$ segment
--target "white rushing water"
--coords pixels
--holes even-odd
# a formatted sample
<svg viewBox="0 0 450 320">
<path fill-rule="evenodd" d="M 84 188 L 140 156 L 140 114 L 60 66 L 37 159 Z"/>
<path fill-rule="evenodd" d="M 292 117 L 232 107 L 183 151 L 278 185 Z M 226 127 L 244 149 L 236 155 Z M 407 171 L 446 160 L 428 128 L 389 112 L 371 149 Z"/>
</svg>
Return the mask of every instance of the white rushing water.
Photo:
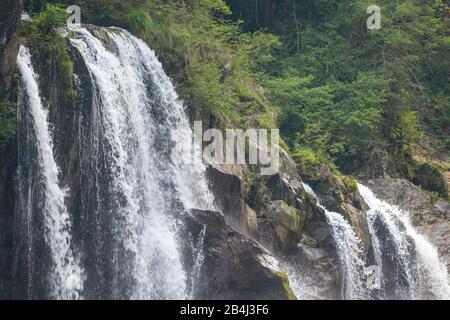
<svg viewBox="0 0 450 320">
<path fill-rule="evenodd" d="M 178 236 L 177 217 L 173 215 L 173 206 L 179 200 L 184 208 L 213 209 L 213 197 L 207 186 L 204 164 L 184 165 L 183 155 L 173 151 L 177 144 L 189 144 L 192 134 L 183 106 L 179 100 L 172 84 L 154 53 L 145 43 L 123 30 L 115 28 L 97 28 L 93 30 L 83 27 L 70 27 L 74 35 L 70 42 L 81 54 L 91 75 L 97 107 L 105 138 L 111 150 L 109 162 L 112 172 L 113 194 L 120 195 L 117 204 L 119 208 L 114 236 L 125 248 L 126 253 L 130 255 L 134 285 L 131 298 L 140 299 L 184 299 L 189 297 L 187 279 L 191 273 L 186 271 L 183 265 Z"/>
<path fill-rule="evenodd" d="M 450 299 L 450 289 L 448 273 L 446 267 L 439 259 L 437 250 L 421 235 L 415 230 L 410 221 L 408 213 L 395 206 L 378 199 L 368 187 L 358 184 L 359 191 L 370 208 L 368 214 L 368 219 L 374 250 L 376 262 L 380 268 L 385 265 L 388 258 L 394 259 L 398 265 L 395 275 L 396 285 L 395 292 L 396 298 L 417 299 Z M 402 284 L 397 278 L 402 277 L 406 283 Z M 383 278 L 383 284 L 388 280 Z M 386 236 L 389 241 L 385 240 Z"/>
<path fill-rule="evenodd" d="M 51 252 L 52 259 L 51 274 L 52 294 L 55 299 L 79 299 L 83 288 L 83 271 L 72 248 L 71 221 L 65 204 L 66 192 L 60 185 L 58 177 L 59 169 L 56 163 L 53 152 L 53 142 L 48 121 L 48 113 L 41 101 L 38 84 L 38 78 L 33 68 L 30 53 L 23 45 L 20 49 L 17 64 L 20 71 L 28 100 L 30 111 L 34 122 L 40 170 L 44 180 L 45 194 L 44 214 L 45 228 L 45 238 Z"/>
<path fill-rule="evenodd" d="M 328 222 L 331 228 L 333 238 L 336 245 L 341 267 L 343 295 L 344 299 L 370 299 L 370 293 L 367 287 L 366 272 L 365 270 L 366 264 L 361 247 L 361 241 L 358 237 L 349 223 L 341 214 L 329 211 L 321 205 L 317 196 L 309 185 L 303 183 L 305 190 L 317 200 L 318 206 L 324 210 Z"/>
</svg>

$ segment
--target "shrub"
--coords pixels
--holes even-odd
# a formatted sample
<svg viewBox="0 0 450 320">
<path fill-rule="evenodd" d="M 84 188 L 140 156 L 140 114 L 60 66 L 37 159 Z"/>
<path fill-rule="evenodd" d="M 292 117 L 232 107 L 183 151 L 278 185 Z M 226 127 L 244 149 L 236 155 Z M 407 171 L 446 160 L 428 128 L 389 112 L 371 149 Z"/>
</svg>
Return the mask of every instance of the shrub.
<svg viewBox="0 0 450 320">
<path fill-rule="evenodd" d="M 134 33 L 141 34 L 150 32 L 152 25 L 152 21 L 148 13 L 140 10 L 136 10 L 128 14 L 127 19 L 128 24 Z"/>
<path fill-rule="evenodd" d="M 66 25 L 67 17 L 66 9 L 61 5 L 47 4 L 44 10 L 38 14 L 35 18 L 35 27 L 37 33 L 44 37 L 50 37 L 55 35 L 57 29 Z"/>
</svg>

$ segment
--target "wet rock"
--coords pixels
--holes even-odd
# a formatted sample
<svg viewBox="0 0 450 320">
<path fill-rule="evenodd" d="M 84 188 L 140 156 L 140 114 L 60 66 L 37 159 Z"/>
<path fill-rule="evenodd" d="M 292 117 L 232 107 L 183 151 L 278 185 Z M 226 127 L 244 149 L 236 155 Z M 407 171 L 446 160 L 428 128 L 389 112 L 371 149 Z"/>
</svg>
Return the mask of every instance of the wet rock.
<svg viewBox="0 0 450 320">
<path fill-rule="evenodd" d="M 392 178 L 384 179 L 380 178 L 363 181 L 378 197 L 407 211 L 412 213 L 413 223 L 417 225 L 421 225 L 437 223 L 441 219 L 450 220 L 450 202 L 445 200 L 434 200 L 429 194 L 422 190 L 406 179 L 396 178 Z"/>
<path fill-rule="evenodd" d="M 322 299 L 339 297 L 340 282 L 337 276 L 339 268 L 335 244 L 323 210 L 317 207 L 315 199 L 304 190 L 296 164 L 286 151 L 280 149 L 280 169 L 277 174 L 270 176 L 261 176 L 258 167 L 233 165 L 209 165 L 208 170 L 209 181 L 212 189 L 217 199 L 217 206 L 224 214 L 224 219 L 232 228 L 250 239 L 260 242 L 266 249 L 280 258 L 298 261 L 299 268 L 307 270 L 312 276 L 311 281 L 315 291 L 314 298 Z M 362 226 L 365 220 L 359 220 L 360 216 L 356 214 L 355 209 L 348 215 L 357 226 Z M 308 251 L 306 244 L 300 250 L 298 245 L 304 236 L 315 244 Z M 355 196 L 351 200 L 356 206 L 363 207 L 363 201 Z"/>
<path fill-rule="evenodd" d="M 426 193 L 407 180 L 399 178 L 380 178 L 376 179 L 372 179 L 362 182 L 372 190 L 377 197 L 410 212 L 414 215 L 413 218 L 413 224 L 428 224 L 433 222 L 433 218 L 431 210 L 433 205 L 432 198 Z"/>
<path fill-rule="evenodd" d="M 352 226 L 362 242 L 364 251 L 368 256 L 371 246 L 370 236 L 365 212 L 369 209 L 358 191 L 355 180 L 349 177 L 339 177 L 334 174 L 329 167 L 323 164 L 319 164 L 308 168 L 308 172 L 302 172 L 303 177 L 313 188 L 320 199 L 321 204 L 329 210 L 342 214 Z"/>
<path fill-rule="evenodd" d="M 426 236 L 429 241 L 436 247 L 438 251 L 443 263 L 447 266 L 447 269 L 450 273 L 450 221 L 440 220 L 440 221 L 431 225 L 422 226 L 418 228 L 419 232 Z"/>
<path fill-rule="evenodd" d="M 330 299 L 340 299 L 340 295 L 339 264 L 337 254 L 331 243 L 319 242 L 305 234 L 300 242 L 297 246 L 293 253 L 289 257 L 290 264 L 295 268 L 297 273 L 301 275 L 305 292 L 302 296 L 307 299 L 321 300 Z"/>
<path fill-rule="evenodd" d="M 13 272 L 12 268 L 13 264 L 14 236 L 14 218 L 16 207 L 15 198 L 16 184 L 14 179 L 17 169 L 17 146 L 15 140 L 4 147 L 0 146 L 0 300 L 12 298 L 13 292 Z"/>
<path fill-rule="evenodd" d="M 399 206 L 405 209 L 415 211 L 427 209 L 431 206 L 431 197 L 407 180 L 399 178 L 379 178 L 377 179 L 371 179 L 364 182 L 376 195 L 382 199 Z"/>
<path fill-rule="evenodd" d="M 450 222 L 447 220 L 450 216 L 450 202 L 442 200 L 434 203 L 430 195 L 420 189 L 410 182 L 404 179 L 380 179 L 369 180 L 364 182 L 367 186 L 371 188 L 376 195 L 387 202 L 396 205 L 412 214 L 412 220 L 415 225 L 418 225 L 417 230 L 428 238 L 433 245 L 437 248 L 442 260 L 450 271 Z"/>
<path fill-rule="evenodd" d="M 345 213 L 345 216 L 352 226 L 362 243 L 364 251 L 365 251 L 367 255 L 371 246 L 371 239 L 368 225 L 366 216 L 364 212 L 356 208 L 350 203 L 343 203 L 342 206 Z"/>
<path fill-rule="evenodd" d="M 196 210 L 190 210 L 190 230 L 199 230 L 202 225 L 206 225 L 204 244 L 204 262 L 202 266 L 198 283 L 198 294 L 197 299 L 257 299 L 294 299 L 295 297 L 291 290 L 286 276 L 281 270 L 277 262 L 268 252 L 255 242 L 238 233 L 227 225 L 222 215 L 216 212 Z"/>
<path fill-rule="evenodd" d="M 241 232 L 248 237 L 257 241 L 259 241 L 260 237 L 259 232 L 258 218 L 257 214 L 252 208 L 247 205 L 244 211 L 241 215 L 240 225 L 241 229 Z"/>
</svg>

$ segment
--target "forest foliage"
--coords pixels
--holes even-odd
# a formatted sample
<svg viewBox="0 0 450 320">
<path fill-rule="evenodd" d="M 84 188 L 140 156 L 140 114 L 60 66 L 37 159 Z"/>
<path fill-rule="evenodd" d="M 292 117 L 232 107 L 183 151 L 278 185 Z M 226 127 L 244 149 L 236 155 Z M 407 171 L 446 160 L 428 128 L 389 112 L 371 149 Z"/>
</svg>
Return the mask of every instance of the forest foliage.
<svg viewBox="0 0 450 320">
<path fill-rule="evenodd" d="M 82 11 L 82 21 L 106 26 L 113 25 L 125 27 L 149 43 L 162 59 L 167 70 L 174 80 L 183 99 L 191 106 L 208 109 L 218 117 L 225 117 L 236 126 L 280 127 L 286 146 L 293 154 L 306 155 L 308 159 L 330 163 L 346 173 L 361 174 L 372 149 L 376 147 L 387 151 L 392 160 L 394 174 L 412 178 L 410 166 L 416 165 L 413 158 L 418 152 L 425 161 L 429 160 L 424 152 L 431 147 L 436 154 L 447 154 L 450 143 L 450 29 L 448 4 L 442 0 L 385 0 L 365 1 L 343 0 L 262 0 L 249 1 L 235 0 L 54 0 L 25 0 L 25 8 L 37 17 L 35 24 L 40 32 L 50 34 L 61 21 L 54 15 L 59 5 L 78 4 Z M 375 4 L 381 8 L 382 26 L 380 30 L 367 30 L 367 6 Z"/>
</svg>

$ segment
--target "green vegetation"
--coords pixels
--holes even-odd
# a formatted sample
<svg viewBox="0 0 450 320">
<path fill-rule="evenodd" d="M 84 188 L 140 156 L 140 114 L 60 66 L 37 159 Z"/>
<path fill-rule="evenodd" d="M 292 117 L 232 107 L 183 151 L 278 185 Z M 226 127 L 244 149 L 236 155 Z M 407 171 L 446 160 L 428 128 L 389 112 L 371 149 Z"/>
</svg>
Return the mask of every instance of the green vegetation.
<svg viewBox="0 0 450 320">
<path fill-rule="evenodd" d="M 58 36 L 56 32 L 58 28 L 65 26 L 67 18 L 66 9 L 61 5 L 57 5 L 47 4 L 44 10 L 37 14 L 35 18 L 34 24 L 34 30 L 42 37 L 51 37 Z"/>
<path fill-rule="evenodd" d="M 39 13 L 38 12 L 32 21 L 22 21 L 20 28 L 20 32 L 21 36 L 28 39 L 32 39 L 36 41 L 45 42 L 45 46 L 40 46 L 41 53 L 47 57 L 49 66 L 54 62 L 62 81 L 69 85 L 67 86 L 71 89 L 73 84 L 73 63 L 69 55 L 66 41 L 57 30 L 65 26 L 68 16 L 65 5 L 59 4 L 49 4 L 47 3 Z M 69 90 L 68 94 L 73 94 L 72 90 Z"/>
<path fill-rule="evenodd" d="M 28 8 L 40 10 L 45 7 L 44 2 L 75 4 L 79 5 L 82 11 L 82 19 L 84 23 L 91 23 L 99 25 L 114 25 L 124 27 L 150 43 L 152 48 L 157 51 L 178 86 L 178 91 L 184 100 L 191 106 L 209 110 L 218 118 L 223 118 L 225 122 L 230 122 L 239 127 L 246 127 L 251 119 L 253 125 L 269 128 L 276 128 L 276 114 L 264 95 L 264 92 L 254 75 L 253 58 L 250 52 L 253 48 L 252 35 L 241 32 L 238 24 L 227 19 L 231 13 L 230 9 L 223 0 L 175 1 L 139 0 L 120 1 L 110 0 L 80 0 L 62 1 L 30 1 Z"/>
<path fill-rule="evenodd" d="M 16 105 L 12 103 L 5 101 L 0 101 L 0 151 L 5 144 L 11 140 L 15 133 L 16 129 L 16 123 L 15 119 L 16 113 Z"/>
<path fill-rule="evenodd" d="M 280 126 L 287 142 L 294 148 L 309 148 L 333 161 L 344 171 L 357 172 L 361 169 L 353 164 L 364 164 L 369 150 L 375 145 L 388 150 L 391 156 L 413 152 L 414 144 L 424 143 L 423 136 L 427 135 L 443 144 L 448 140 L 450 115 L 450 105 L 447 100 L 449 92 L 448 80 L 449 60 L 444 58 L 449 49 L 449 36 L 448 9 L 443 1 L 433 1 L 431 5 L 426 1 L 376 1 L 382 11 L 382 29 L 370 31 L 364 27 L 367 18 L 366 9 L 373 2 L 359 1 L 269 1 L 262 0 L 253 2 L 230 1 L 235 17 L 241 17 L 244 22 L 244 29 L 250 31 L 267 30 L 280 38 L 283 44 L 282 51 L 278 45 L 268 49 L 266 56 L 272 56 L 272 61 L 259 63 L 262 84 L 268 89 L 271 102 L 281 107 Z M 397 171 L 402 172 L 403 161 L 399 161 Z"/>
<path fill-rule="evenodd" d="M 258 0 L 252 1 L 230 0 L 58 0 L 54 1 L 33 0 L 26 2 L 26 8 L 36 16 L 32 33 L 40 39 L 51 34 L 60 25 L 64 14 L 62 5 L 77 4 L 82 8 L 82 22 L 108 26 L 114 24 L 128 29 L 150 44 L 162 59 L 166 69 L 178 86 L 178 92 L 188 105 L 210 111 L 222 123 L 240 126 L 280 127 L 287 148 L 291 150 L 300 166 L 318 163 L 325 163 L 345 174 L 359 174 L 365 172 L 365 166 L 374 147 L 387 151 L 390 157 L 390 174 L 412 179 L 419 174 L 421 165 L 431 161 L 435 150 L 447 154 L 450 143 L 450 89 L 448 77 L 450 66 L 450 29 L 448 5 L 442 0 L 375 1 L 381 7 L 382 25 L 381 30 L 367 30 L 366 23 L 368 16 L 366 9 L 373 1 L 337 0 Z M 62 49 L 60 72 L 71 74 L 71 67 Z M 433 188 L 433 183 L 420 183 Z M 418 156 L 423 160 L 419 163 L 415 161 Z"/>
<path fill-rule="evenodd" d="M 283 272 L 274 272 L 274 275 L 278 277 L 282 281 L 284 289 L 285 289 L 288 301 L 289 300 L 297 300 L 297 298 L 292 289 L 290 285 L 288 276 Z"/>
<path fill-rule="evenodd" d="M 137 10 L 135 10 L 128 14 L 127 19 L 128 23 L 131 28 L 131 30 L 137 34 L 145 34 L 151 31 L 152 23 L 152 21 L 148 13 L 143 11 Z"/>
</svg>

